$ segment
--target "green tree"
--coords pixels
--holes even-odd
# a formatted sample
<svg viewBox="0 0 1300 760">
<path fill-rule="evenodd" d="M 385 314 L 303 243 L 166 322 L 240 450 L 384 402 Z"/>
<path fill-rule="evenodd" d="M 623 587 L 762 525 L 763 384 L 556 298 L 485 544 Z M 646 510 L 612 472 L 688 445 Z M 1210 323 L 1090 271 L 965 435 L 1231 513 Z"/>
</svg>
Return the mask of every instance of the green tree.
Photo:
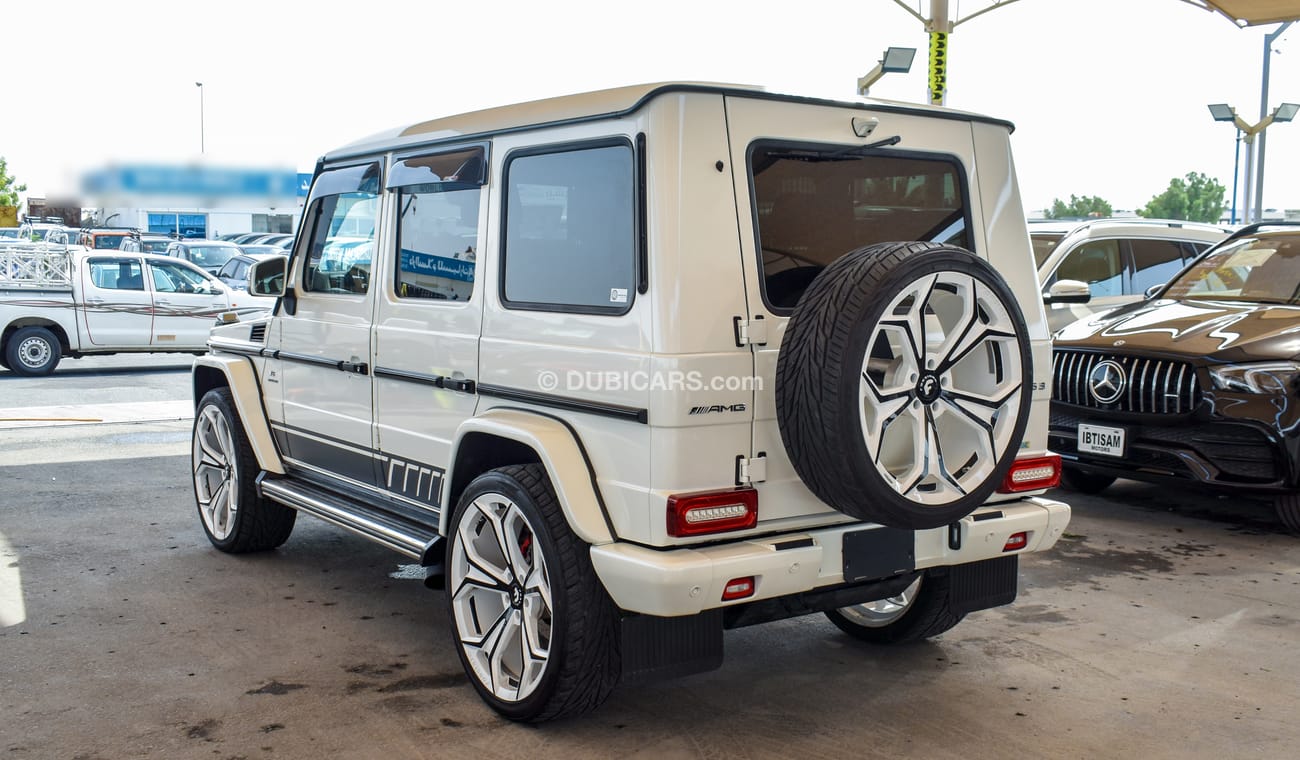
<svg viewBox="0 0 1300 760">
<path fill-rule="evenodd" d="M 1138 211 L 1140 216 L 1151 218 L 1161 218 L 1218 223 L 1226 207 L 1225 187 L 1203 173 L 1190 172 L 1183 178 L 1173 178 L 1165 192 L 1152 198 L 1145 208 Z"/>
<path fill-rule="evenodd" d="M 15 178 L 8 174 L 6 159 L 0 155 L 0 206 L 17 206 L 19 202 L 18 194 L 27 190 L 26 184 L 19 185 L 15 183 Z"/>
<path fill-rule="evenodd" d="M 1113 209 L 1110 203 L 1099 197 L 1079 197 L 1072 194 L 1068 204 L 1059 199 L 1054 199 L 1051 208 L 1044 213 L 1048 219 L 1071 219 L 1095 217 L 1111 217 Z"/>
</svg>

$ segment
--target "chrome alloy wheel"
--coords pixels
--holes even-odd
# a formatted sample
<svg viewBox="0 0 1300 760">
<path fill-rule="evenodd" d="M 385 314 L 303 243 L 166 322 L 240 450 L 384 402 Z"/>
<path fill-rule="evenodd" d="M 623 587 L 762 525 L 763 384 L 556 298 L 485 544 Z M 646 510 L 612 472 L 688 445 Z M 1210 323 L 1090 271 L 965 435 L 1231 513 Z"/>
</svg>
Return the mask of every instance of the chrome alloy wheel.
<svg viewBox="0 0 1300 760">
<path fill-rule="evenodd" d="M 1021 354 L 1011 310 L 985 282 L 962 272 L 939 272 L 914 279 L 892 299 L 871 331 L 860 380 L 860 417 L 869 456 L 883 479 L 901 495 L 921 504 L 939 506 L 953 503 L 987 481 L 1010 444 L 1018 419 L 1023 383 Z"/>
<path fill-rule="evenodd" d="M 839 609 L 839 613 L 850 622 L 868 628 L 880 628 L 890 625 L 902 617 L 914 603 L 921 584 L 921 577 L 917 577 L 910 585 L 896 596 Z"/>
<path fill-rule="evenodd" d="M 209 404 L 201 408 L 195 427 L 192 448 L 192 460 L 195 488 L 200 514 L 205 526 L 214 539 L 223 540 L 231 535 L 239 508 L 239 475 L 235 464 L 236 448 L 229 420 L 219 407 Z"/>
<path fill-rule="evenodd" d="M 460 645 L 479 682 L 497 698 L 509 702 L 519 702 L 534 693 L 544 676 L 551 651 L 553 623 L 553 604 L 547 564 L 533 525 L 516 504 L 501 494 L 486 492 L 467 506 L 453 536 L 449 566 L 452 609 Z"/>
<path fill-rule="evenodd" d="M 42 369 L 49 363 L 53 355 L 52 347 L 46 339 L 36 335 L 32 335 L 21 341 L 17 350 L 19 361 L 29 369 L 35 371 Z"/>
</svg>

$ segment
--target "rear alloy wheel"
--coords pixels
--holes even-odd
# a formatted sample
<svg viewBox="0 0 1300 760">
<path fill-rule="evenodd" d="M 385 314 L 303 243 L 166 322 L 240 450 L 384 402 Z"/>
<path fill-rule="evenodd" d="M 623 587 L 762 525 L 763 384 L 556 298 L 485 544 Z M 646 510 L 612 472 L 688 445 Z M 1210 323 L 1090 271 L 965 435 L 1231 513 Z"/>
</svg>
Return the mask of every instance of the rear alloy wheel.
<svg viewBox="0 0 1300 760">
<path fill-rule="evenodd" d="M 1000 484 L 1018 453 L 1028 418 L 1031 370 L 1027 330 L 1013 293 L 990 264 L 955 246 L 915 242 L 878 244 L 853 251 L 826 268 L 797 304 L 781 344 L 777 372 L 777 415 L 784 446 L 799 477 L 822 500 L 844 514 L 898 528 L 927 529 L 950 524 L 978 508 Z"/>
<path fill-rule="evenodd" d="M 949 605 L 950 587 L 947 576 L 926 575 L 919 576 L 905 589 L 895 596 L 826 612 L 827 617 L 843 631 L 861 640 L 876 644 L 901 644 L 927 639 L 945 632 L 961 622 L 964 616 L 952 612 Z"/>
<path fill-rule="evenodd" d="M 48 375 L 52 373 L 62 357 L 61 345 L 57 337 L 49 330 L 43 327 L 29 326 L 17 330 L 10 338 L 5 347 L 5 361 L 9 368 L 17 374 L 34 377 Z"/>
<path fill-rule="evenodd" d="M 1062 469 L 1061 483 L 1064 487 L 1075 492 L 1086 494 L 1098 494 L 1114 483 L 1117 477 L 1091 473 L 1067 466 Z"/>
<path fill-rule="evenodd" d="M 493 709 L 513 720 L 540 722 L 585 712 L 601 704 L 616 685 L 619 674 L 616 609 L 596 577 L 586 545 L 570 531 L 545 472 L 539 464 L 499 468 L 479 476 L 467 487 L 448 527 L 448 598 L 452 628 L 461 662 L 478 693 Z"/>
<path fill-rule="evenodd" d="M 1294 534 L 1300 535 L 1300 494 L 1290 493 L 1277 496 L 1274 502 L 1275 510 L 1279 519 L 1287 530 Z"/>
<path fill-rule="evenodd" d="M 196 503 L 203 528 L 213 546 L 226 553 L 245 553 L 272 549 L 284 543 L 292 532 L 297 515 L 296 510 L 262 498 L 258 492 L 255 481 L 260 469 L 235 408 L 230 389 L 218 388 L 206 393 L 196 412 L 192 438 L 192 469 Z"/>
</svg>

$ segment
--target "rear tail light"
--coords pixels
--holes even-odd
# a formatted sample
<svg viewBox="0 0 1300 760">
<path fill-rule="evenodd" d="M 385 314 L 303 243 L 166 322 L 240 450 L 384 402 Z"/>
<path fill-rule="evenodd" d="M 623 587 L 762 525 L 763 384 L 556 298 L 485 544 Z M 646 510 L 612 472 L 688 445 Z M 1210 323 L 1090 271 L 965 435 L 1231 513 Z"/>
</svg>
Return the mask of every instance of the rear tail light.
<svg viewBox="0 0 1300 760">
<path fill-rule="evenodd" d="M 753 595 L 755 591 L 755 576 L 746 576 L 748 577 L 737 578 L 730 581 L 725 586 L 721 597 L 721 601 L 730 601 L 745 598 Z"/>
<path fill-rule="evenodd" d="M 1026 547 L 1028 538 L 1027 533 L 1022 531 L 1011 535 L 1004 545 L 1003 552 L 1007 552 L 1019 550 Z"/>
<path fill-rule="evenodd" d="M 750 488 L 738 488 L 724 491 L 702 492 L 669 496 L 667 502 L 667 532 L 669 536 L 684 537 L 753 528 L 757 522 L 758 500 L 757 490 Z"/>
<path fill-rule="evenodd" d="M 1058 454 L 1050 454 L 1046 456 L 1017 459 L 1007 474 L 998 491 L 1002 493 L 1014 493 L 1055 487 L 1059 485 L 1061 469 L 1061 460 Z"/>
</svg>

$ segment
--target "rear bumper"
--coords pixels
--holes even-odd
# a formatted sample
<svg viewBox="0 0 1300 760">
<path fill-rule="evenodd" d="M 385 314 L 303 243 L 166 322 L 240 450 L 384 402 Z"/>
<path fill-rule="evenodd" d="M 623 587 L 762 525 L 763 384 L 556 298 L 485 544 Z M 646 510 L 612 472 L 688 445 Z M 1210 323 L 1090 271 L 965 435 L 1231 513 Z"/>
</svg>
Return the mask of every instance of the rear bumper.
<svg viewBox="0 0 1300 760">
<path fill-rule="evenodd" d="M 866 530 L 888 530 L 875 525 L 854 523 L 709 546 L 661 550 L 623 542 L 591 547 L 591 557 L 598 577 L 617 605 L 624 610 L 663 617 L 697 614 L 706 610 L 809 591 L 844 583 L 844 535 Z M 1041 497 L 1029 497 L 1019 501 L 985 507 L 957 522 L 959 533 L 942 528 L 912 533 L 914 570 L 964 564 L 1004 556 L 1047 550 L 1056 543 L 1069 523 L 1070 508 L 1061 502 Z M 730 580 L 750 576 L 755 578 L 755 593 L 743 599 L 721 602 L 723 589 Z M 1029 537 L 1025 548 L 1011 552 L 1002 551 L 1009 536 L 1025 531 Z"/>
</svg>

